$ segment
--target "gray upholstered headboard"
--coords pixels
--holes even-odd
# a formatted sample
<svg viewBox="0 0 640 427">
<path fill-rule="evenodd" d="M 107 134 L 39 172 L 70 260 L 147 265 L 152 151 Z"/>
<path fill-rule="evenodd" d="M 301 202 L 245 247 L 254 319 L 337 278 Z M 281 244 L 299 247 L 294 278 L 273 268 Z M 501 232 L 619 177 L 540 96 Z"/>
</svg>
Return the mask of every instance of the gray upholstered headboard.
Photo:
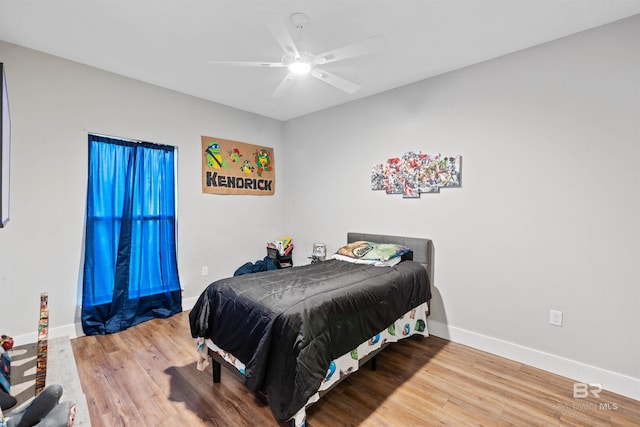
<svg viewBox="0 0 640 427">
<path fill-rule="evenodd" d="M 351 243 L 357 241 L 367 241 L 381 243 L 392 243 L 401 244 L 413 250 L 413 261 L 423 264 L 429 275 L 430 284 L 433 285 L 434 259 L 434 251 L 431 239 L 410 237 L 396 236 L 375 234 L 348 232 L 347 237 L 347 243 Z"/>
</svg>

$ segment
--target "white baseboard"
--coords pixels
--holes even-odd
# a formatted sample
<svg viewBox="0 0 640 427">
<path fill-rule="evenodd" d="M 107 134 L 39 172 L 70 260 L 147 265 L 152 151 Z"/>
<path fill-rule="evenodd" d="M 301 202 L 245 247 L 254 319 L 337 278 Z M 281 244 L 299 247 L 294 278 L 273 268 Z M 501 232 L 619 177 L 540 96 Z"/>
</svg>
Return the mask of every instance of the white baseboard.
<svg viewBox="0 0 640 427">
<path fill-rule="evenodd" d="M 632 377 L 538 350 L 444 324 L 436 321 L 428 320 L 428 330 L 430 334 L 528 365 L 587 384 L 600 384 L 604 389 L 640 401 L 640 379 Z M 198 297 L 183 299 L 183 310 L 189 310 L 194 306 Z"/>
<path fill-rule="evenodd" d="M 600 384 L 605 390 L 625 396 L 640 401 L 640 379 L 617 373 L 559 356 L 509 342 L 448 325 L 437 321 L 428 320 L 428 331 L 432 335 L 471 347 L 531 366 L 587 384 Z"/>
<path fill-rule="evenodd" d="M 65 325 L 58 327 L 50 328 L 48 334 L 48 339 L 51 339 L 63 337 L 69 337 L 70 340 L 85 335 L 82 329 L 82 324 L 79 322 L 72 324 Z M 22 345 L 37 342 L 38 334 L 34 332 L 13 337 L 14 339 L 15 345 Z M 189 298 L 186 298 L 182 300 L 183 311 L 189 310 L 194 306 L 197 301 L 198 297 L 193 297 Z"/>
<path fill-rule="evenodd" d="M 452 326 L 437 321 L 427 320 L 429 334 L 522 363 L 587 384 L 601 384 L 604 389 L 640 401 L 640 379 L 621 374 L 573 360 L 470 331 Z M 84 335 L 82 331 L 81 324 L 77 323 L 49 329 L 49 338 L 55 338 L 67 336 L 71 339 Z M 20 345 L 37 341 L 37 332 L 14 337 L 15 345 Z M 197 301 L 198 297 L 183 298 L 182 305 L 184 311 L 191 309 Z"/>
<path fill-rule="evenodd" d="M 70 340 L 79 337 L 84 336 L 81 323 L 79 323 L 65 325 L 49 329 L 48 336 L 49 339 L 64 337 L 69 337 Z M 22 345 L 37 342 L 37 332 L 35 332 L 13 337 L 16 345 Z M 184 298 L 182 301 L 183 311 L 189 310 L 194 306 L 197 301 L 198 297 L 193 297 L 189 298 Z"/>
<path fill-rule="evenodd" d="M 71 324 L 60 326 L 61 327 L 50 328 L 48 332 L 48 339 L 51 339 L 65 337 L 69 337 L 69 339 L 77 338 L 79 336 L 83 336 L 82 327 L 80 323 Z M 38 342 L 38 333 L 34 332 L 13 337 L 14 339 L 15 345 L 21 345 Z"/>
</svg>

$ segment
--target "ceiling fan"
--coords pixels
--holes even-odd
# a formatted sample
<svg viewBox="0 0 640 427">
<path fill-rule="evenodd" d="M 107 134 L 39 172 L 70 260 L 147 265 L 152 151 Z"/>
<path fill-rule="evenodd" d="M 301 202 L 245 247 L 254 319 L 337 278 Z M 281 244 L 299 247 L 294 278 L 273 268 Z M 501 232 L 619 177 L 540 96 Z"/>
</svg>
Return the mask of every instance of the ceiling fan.
<svg viewBox="0 0 640 427">
<path fill-rule="evenodd" d="M 210 64 L 265 68 L 288 68 L 288 73 L 275 90 L 271 97 L 281 97 L 290 87 L 298 75 L 309 74 L 313 77 L 345 92 L 351 94 L 361 89 L 360 85 L 322 69 L 318 66 L 375 52 L 384 46 L 385 40 L 383 36 L 379 35 L 316 55 L 299 50 L 293 40 L 283 21 L 277 16 L 273 10 L 262 9 L 260 11 L 267 27 L 284 51 L 280 62 L 248 62 L 226 61 L 209 61 Z M 295 13 L 290 16 L 291 24 L 300 32 L 309 22 L 308 17 L 302 13 Z"/>
</svg>

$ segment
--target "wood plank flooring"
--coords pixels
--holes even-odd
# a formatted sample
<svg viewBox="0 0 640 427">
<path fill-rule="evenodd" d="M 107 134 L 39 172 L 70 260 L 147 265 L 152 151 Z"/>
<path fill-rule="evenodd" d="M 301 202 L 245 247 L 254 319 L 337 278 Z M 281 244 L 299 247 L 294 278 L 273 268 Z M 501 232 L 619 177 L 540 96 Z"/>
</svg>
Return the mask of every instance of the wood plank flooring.
<svg viewBox="0 0 640 427">
<path fill-rule="evenodd" d="M 364 426 L 425 426 L 440 425 L 463 426 L 625 426 L 640 425 L 640 401 L 602 391 L 599 398 L 573 398 L 573 381 L 553 374 L 435 337 L 413 337 L 391 345 L 378 356 L 378 369 L 373 372 L 365 367 L 345 380 L 307 410 L 309 427 Z M 188 311 L 166 319 L 152 320 L 120 333 L 104 336 L 81 337 L 71 341 L 83 389 L 87 397 L 92 425 L 96 427 L 139 426 L 278 426 L 268 407 L 263 404 L 235 377 L 223 368 L 221 384 L 212 384 L 211 372 L 202 373 L 195 369 L 195 346 L 189 332 Z"/>
</svg>

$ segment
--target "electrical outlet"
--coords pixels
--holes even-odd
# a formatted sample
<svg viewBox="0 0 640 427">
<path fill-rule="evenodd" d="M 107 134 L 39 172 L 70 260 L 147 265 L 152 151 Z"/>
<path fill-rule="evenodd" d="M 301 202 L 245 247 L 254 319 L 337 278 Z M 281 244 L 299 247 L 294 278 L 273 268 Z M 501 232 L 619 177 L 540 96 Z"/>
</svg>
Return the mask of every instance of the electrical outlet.
<svg viewBox="0 0 640 427">
<path fill-rule="evenodd" d="M 208 266 L 203 266 L 202 269 L 202 276 L 207 276 L 208 274 Z"/>
<path fill-rule="evenodd" d="M 551 309 L 550 312 L 549 322 L 551 325 L 560 326 L 561 328 L 563 321 L 563 312 L 561 311 Z"/>
</svg>

